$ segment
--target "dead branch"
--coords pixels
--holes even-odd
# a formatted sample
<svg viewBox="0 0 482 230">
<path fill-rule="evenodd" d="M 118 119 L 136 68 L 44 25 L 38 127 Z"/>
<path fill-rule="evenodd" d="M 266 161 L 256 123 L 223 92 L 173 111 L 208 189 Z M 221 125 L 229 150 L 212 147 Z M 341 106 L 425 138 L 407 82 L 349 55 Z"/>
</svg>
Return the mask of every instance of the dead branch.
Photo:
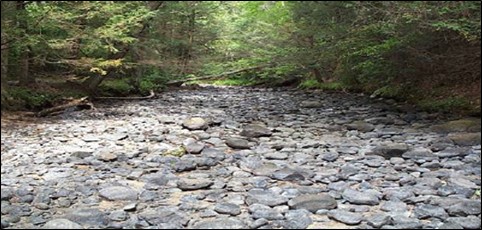
<svg viewBox="0 0 482 230">
<path fill-rule="evenodd" d="M 150 92 L 150 95 L 146 96 L 136 97 L 95 97 L 95 99 L 105 99 L 122 100 L 141 100 L 150 99 L 154 97 L 155 95 L 154 91 L 152 89 Z"/>
<path fill-rule="evenodd" d="M 37 117 L 43 117 L 51 115 L 52 116 L 58 115 L 65 112 L 67 110 L 71 109 L 71 108 L 79 110 L 84 109 L 93 109 L 94 107 L 92 103 L 88 101 L 88 97 L 82 97 L 84 98 L 76 99 L 65 104 L 46 109 L 45 109 L 41 111 L 36 114 Z"/>
</svg>

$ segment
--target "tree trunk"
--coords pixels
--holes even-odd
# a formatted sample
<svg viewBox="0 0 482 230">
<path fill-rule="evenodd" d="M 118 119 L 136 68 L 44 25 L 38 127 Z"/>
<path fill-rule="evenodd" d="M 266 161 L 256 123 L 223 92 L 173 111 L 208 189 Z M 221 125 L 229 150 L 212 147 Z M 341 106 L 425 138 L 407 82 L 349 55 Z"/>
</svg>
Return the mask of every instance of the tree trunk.
<svg viewBox="0 0 482 230">
<path fill-rule="evenodd" d="M 19 57 L 19 67 L 18 78 L 20 85 L 27 85 L 31 83 L 32 81 L 36 80 L 29 77 L 29 64 L 30 50 L 28 46 L 23 46 Z M 18 24 L 20 29 L 25 31 L 27 34 L 28 26 L 25 13 L 25 2 L 23 1 L 17 1 L 16 4 L 17 15 L 20 15 L 17 19 Z"/>
</svg>

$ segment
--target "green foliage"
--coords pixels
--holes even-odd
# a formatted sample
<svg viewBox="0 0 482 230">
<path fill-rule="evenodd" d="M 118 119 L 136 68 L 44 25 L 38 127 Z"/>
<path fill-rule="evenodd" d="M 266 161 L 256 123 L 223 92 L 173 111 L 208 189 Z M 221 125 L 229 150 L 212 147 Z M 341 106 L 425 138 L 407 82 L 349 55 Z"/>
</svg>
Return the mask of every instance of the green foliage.
<svg viewBox="0 0 482 230">
<path fill-rule="evenodd" d="M 17 103 L 16 107 L 23 107 L 30 110 L 40 110 L 44 108 L 52 106 L 54 101 L 59 98 L 59 94 L 44 92 L 33 91 L 33 90 L 23 87 L 15 87 L 10 89 L 9 94 L 11 101 L 15 101 Z"/>
<path fill-rule="evenodd" d="M 430 111 L 434 111 L 451 112 L 461 110 L 470 110 L 472 107 L 470 103 L 467 99 L 459 97 L 448 97 L 450 98 L 438 99 L 424 99 L 419 101 L 418 104 L 421 108 Z"/>
<path fill-rule="evenodd" d="M 378 96 L 386 98 L 396 98 L 402 96 L 404 92 L 401 87 L 396 86 L 386 85 L 374 91 L 372 95 Z"/>
<path fill-rule="evenodd" d="M 126 96 L 133 92 L 135 89 L 133 85 L 129 83 L 127 79 L 110 79 L 105 81 L 98 87 L 101 91 L 106 93 L 110 96 L 118 95 L 122 95 Z"/>
<path fill-rule="evenodd" d="M 249 86 L 254 84 L 255 82 L 251 80 L 244 78 L 228 78 L 226 79 L 222 79 L 213 81 L 212 83 L 213 85 L 232 86 Z"/>
<path fill-rule="evenodd" d="M 112 94 L 148 93 L 151 89 L 159 89 L 169 80 L 193 75 L 200 76 L 213 75 L 256 66 L 269 66 L 213 83 L 227 85 L 248 85 L 257 82 L 279 82 L 299 76 L 306 76 L 300 87 L 332 90 L 351 89 L 373 93 L 386 97 L 415 99 L 437 97 L 426 93 L 432 86 L 465 84 L 480 81 L 480 68 L 481 2 L 420 1 L 410 2 L 316 1 L 293 2 L 285 1 L 244 1 L 225 2 L 203 1 L 184 1 L 164 2 L 158 10 L 152 10 L 157 2 L 134 1 L 120 2 L 116 1 L 70 2 L 65 1 L 37 2 L 28 1 L 25 9 L 17 9 L 15 2 L 2 2 L 2 44 L 8 42 L 8 54 L 1 54 L 8 58 L 9 73 L 13 78 L 22 69 L 18 63 L 25 59 L 25 49 L 29 50 L 30 67 L 36 68 L 29 73 L 37 73 L 54 71 L 74 73 L 79 75 L 114 76 L 125 80 L 113 80 L 101 86 L 103 90 Z M 464 105 L 455 95 L 433 106 L 444 109 Z M 33 104 L 42 104 L 41 99 L 37 99 Z"/>
<path fill-rule="evenodd" d="M 305 89 L 319 89 L 323 90 L 334 91 L 344 90 L 347 88 L 340 82 L 332 82 L 322 83 L 318 81 L 315 79 L 307 79 L 303 81 L 298 85 L 298 88 Z"/>
<path fill-rule="evenodd" d="M 139 90 L 141 94 L 148 94 L 151 90 L 155 91 L 159 89 L 160 87 L 161 86 L 155 83 L 155 82 L 150 79 L 142 79 L 140 82 L 139 86 Z"/>
<path fill-rule="evenodd" d="M 317 80 L 313 79 L 307 79 L 300 83 L 301 84 L 297 87 L 304 89 L 314 89 L 319 87 L 320 85 L 320 84 Z"/>
</svg>

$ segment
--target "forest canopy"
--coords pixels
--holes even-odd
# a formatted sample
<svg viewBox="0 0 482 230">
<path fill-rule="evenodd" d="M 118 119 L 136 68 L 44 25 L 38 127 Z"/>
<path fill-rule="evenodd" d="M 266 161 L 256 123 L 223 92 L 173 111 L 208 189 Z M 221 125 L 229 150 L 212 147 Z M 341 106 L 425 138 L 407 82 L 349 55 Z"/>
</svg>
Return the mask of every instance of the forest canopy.
<svg viewBox="0 0 482 230">
<path fill-rule="evenodd" d="M 480 44 L 481 34 L 480 1 L 381 1 L 237 1 L 231 2 L 214 1 L 1 1 L 2 109 L 25 109 L 36 110 L 50 106 L 64 96 L 125 96 L 135 94 L 146 94 L 151 90 L 163 90 L 170 80 L 217 75 L 227 72 L 236 72 L 220 83 L 239 85 L 265 84 L 282 85 L 287 82 L 294 83 L 299 87 L 329 90 L 346 90 L 414 102 L 429 109 L 467 109 L 480 112 Z"/>
</svg>

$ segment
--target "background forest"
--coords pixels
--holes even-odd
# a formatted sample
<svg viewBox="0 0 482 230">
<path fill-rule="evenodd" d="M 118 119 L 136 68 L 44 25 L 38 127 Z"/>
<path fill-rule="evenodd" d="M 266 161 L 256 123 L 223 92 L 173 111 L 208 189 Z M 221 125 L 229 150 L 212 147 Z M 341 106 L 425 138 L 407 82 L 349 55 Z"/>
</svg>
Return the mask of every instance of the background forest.
<svg viewBox="0 0 482 230">
<path fill-rule="evenodd" d="M 172 80 L 221 74 L 229 71 L 246 70 L 222 79 L 207 80 L 211 84 L 281 86 L 292 85 L 305 89 L 340 90 L 365 93 L 417 104 L 422 109 L 480 115 L 480 81 L 481 1 L 381 2 L 359 1 L 296 2 L 284 1 L 233 2 L 211 1 L 72 1 L 1 1 L 1 110 L 39 110 L 60 103 L 65 97 L 147 95 L 150 90 L 159 91 L 170 87 L 167 83 Z"/>
</svg>

